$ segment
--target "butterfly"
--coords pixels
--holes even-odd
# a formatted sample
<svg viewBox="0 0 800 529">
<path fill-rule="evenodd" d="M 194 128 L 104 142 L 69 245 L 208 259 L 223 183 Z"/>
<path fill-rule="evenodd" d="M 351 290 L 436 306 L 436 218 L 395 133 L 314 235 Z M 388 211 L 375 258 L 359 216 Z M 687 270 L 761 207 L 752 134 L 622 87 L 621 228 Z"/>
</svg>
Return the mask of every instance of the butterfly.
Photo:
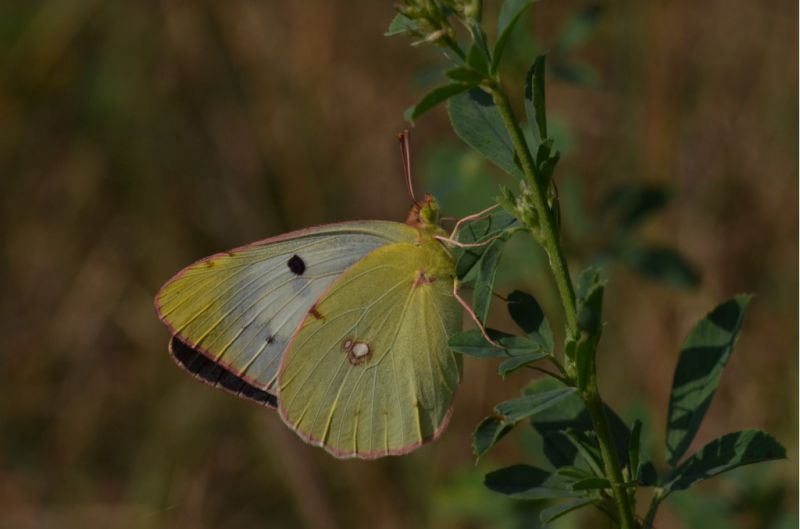
<svg viewBox="0 0 800 529">
<path fill-rule="evenodd" d="M 461 378 L 461 359 L 448 348 L 448 337 L 461 330 L 462 323 L 453 256 L 446 243 L 447 234 L 439 225 L 439 206 L 430 195 L 413 207 L 405 223 L 379 220 L 344 222 L 291 232 L 207 257 L 181 270 L 162 287 L 155 299 L 156 312 L 172 334 L 169 350 L 179 365 L 199 379 L 243 397 L 277 409 L 283 421 L 303 439 L 341 458 L 356 457 L 368 459 L 408 453 L 439 437 L 450 419 L 454 394 Z"/>
</svg>

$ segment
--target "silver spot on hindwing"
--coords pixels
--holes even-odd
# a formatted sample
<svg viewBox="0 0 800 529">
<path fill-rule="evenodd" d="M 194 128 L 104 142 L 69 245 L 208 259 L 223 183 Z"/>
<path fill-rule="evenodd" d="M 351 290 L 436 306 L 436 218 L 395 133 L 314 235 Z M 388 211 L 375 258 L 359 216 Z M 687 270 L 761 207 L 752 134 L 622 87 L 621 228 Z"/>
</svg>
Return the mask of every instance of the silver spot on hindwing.
<svg viewBox="0 0 800 529">
<path fill-rule="evenodd" d="M 372 351 L 369 343 L 362 341 L 358 341 L 348 338 L 342 343 L 342 350 L 347 354 L 349 362 L 353 365 L 358 365 L 367 361 L 371 357 Z"/>
</svg>

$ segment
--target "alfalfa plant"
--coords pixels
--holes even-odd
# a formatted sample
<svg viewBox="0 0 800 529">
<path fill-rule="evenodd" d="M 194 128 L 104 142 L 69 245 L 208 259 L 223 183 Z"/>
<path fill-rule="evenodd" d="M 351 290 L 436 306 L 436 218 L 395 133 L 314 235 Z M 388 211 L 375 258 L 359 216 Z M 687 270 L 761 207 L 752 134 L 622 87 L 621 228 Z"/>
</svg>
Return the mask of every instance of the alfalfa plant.
<svg viewBox="0 0 800 529">
<path fill-rule="evenodd" d="M 550 325 L 536 299 L 526 292 L 514 291 L 505 298 L 508 312 L 521 331 L 517 336 L 489 329 L 490 342 L 479 329 L 463 332 L 451 338 L 450 345 L 455 352 L 481 358 L 501 358 L 500 377 L 527 366 L 548 375 L 529 384 L 521 397 L 496 404 L 492 413 L 478 425 L 473 438 L 474 456 L 481 457 L 518 424 L 534 428 L 544 439 L 544 453 L 553 471 L 521 463 L 489 473 L 484 480 L 488 488 L 519 499 L 563 499 L 540 514 L 546 524 L 571 511 L 592 505 L 625 529 L 652 527 L 660 504 L 671 494 L 739 466 L 787 457 L 784 448 L 770 435 L 757 429 L 732 432 L 710 442 L 692 455 L 686 452 L 699 429 L 740 332 L 750 295 L 738 295 L 718 306 L 698 322 L 686 338 L 674 375 L 667 416 L 666 471 L 658 472 L 641 445 L 642 423 L 638 420 L 628 427 L 602 400 L 597 379 L 596 352 L 603 328 L 603 300 L 605 284 L 598 270 L 586 269 L 573 280 L 560 239 L 559 196 L 554 174 L 560 155 L 549 132 L 545 101 L 546 56 L 535 57 L 524 79 L 524 89 L 511 91 L 498 72 L 513 30 L 533 0 L 503 0 L 491 40 L 484 26 L 481 0 L 409 0 L 402 2 L 386 34 L 411 36 L 415 45 L 435 45 L 446 57 L 445 82 L 425 95 L 405 116 L 412 122 L 445 101 L 453 129 L 462 140 L 518 182 L 518 188 L 499 187 L 495 202 L 500 207 L 483 219 L 469 224 L 459 235 L 462 243 L 484 243 L 462 250 L 457 260 L 457 276 L 473 288 L 472 307 L 482 322 L 486 320 L 493 295 L 493 284 L 505 243 L 513 234 L 522 233 L 536 241 L 545 251 L 563 309 L 566 343 L 555 345 Z M 652 205 L 653 195 L 627 196 L 627 211 L 635 213 Z M 653 488 L 650 504 L 643 516 L 637 515 L 635 500 L 639 488 Z M 646 255 L 652 272 L 670 268 L 670 255 Z M 521 91 L 524 120 L 517 116 L 509 98 Z"/>
</svg>

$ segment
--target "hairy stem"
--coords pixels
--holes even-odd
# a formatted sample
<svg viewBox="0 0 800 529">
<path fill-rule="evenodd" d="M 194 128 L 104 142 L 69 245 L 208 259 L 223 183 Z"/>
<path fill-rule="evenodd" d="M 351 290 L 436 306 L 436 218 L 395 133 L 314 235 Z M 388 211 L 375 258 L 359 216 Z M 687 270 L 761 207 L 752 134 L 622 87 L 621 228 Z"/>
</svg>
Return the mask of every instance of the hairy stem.
<svg viewBox="0 0 800 529">
<path fill-rule="evenodd" d="M 529 185 L 533 192 L 533 204 L 537 214 L 540 228 L 539 239 L 547 253 L 564 311 L 565 320 L 568 330 L 573 333 L 577 331 L 577 312 L 573 287 L 569 274 L 566 259 L 563 253 L 553 217 L 546 200 L 546 190 L 542 188 L 540 181 L 536 176 L 537 172 L 523 135 L 516 120 L 505 92 L 500 87 L 493 87 L 492 92 L 492 97 L 511 139 Z"/>
<path fill-rule="evenodd" d="M 537 170 L 507 96 L 500 86 L 495 85 L 490 88 L 492 97 L 510 137 L 527 181 L 532 191 L 532 203 L 536 212 L 539 225 L 537 230 L 531 227 L 532 234 L 543 246 L 548 256 L 551 268 L 563 307 L 568 334 L 575 335 L 578 331 L 576 301 L 572 283 L 552 213 L 547 204 L 546 192 L 537 176 Z M 597 387 L 596 382 L 592 382 L 581 395 L 588 410 L 597 434 L 605 469 L 605 473 L 612 487 L 612 492 L 619 516 L 620 526 L 624 529 L 635 529 L 635 524 L 630 499 L 626 490 L 604 406 Z M 590 376 L 592 381 L 597 380 L 593 372 Z"/>
</svg>

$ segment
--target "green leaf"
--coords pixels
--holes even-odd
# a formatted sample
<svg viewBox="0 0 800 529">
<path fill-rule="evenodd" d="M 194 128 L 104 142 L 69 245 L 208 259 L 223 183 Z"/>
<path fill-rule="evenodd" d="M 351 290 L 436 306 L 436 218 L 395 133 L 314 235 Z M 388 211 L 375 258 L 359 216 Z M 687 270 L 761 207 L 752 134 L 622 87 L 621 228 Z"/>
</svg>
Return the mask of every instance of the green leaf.
<svg viewBox="0 0 800 529">
<path fill-rule="evenodd" d="M 594 366 L 596 349 L 602 332 L 602 310 L 604 286 L 597 271 L 591 268 L 584 271 L 578 279 L 576 290 L 578 334 L 567 341 L 566 354 L 575 364 L 577 386 L 581 391 L 587 387 L 595 370 Z"/>
<path fill-rule="evenodd" d="M 490 416 L 480 422 L 473 435 L 473 452 L 476 457 L 481 457 L 499 441 L 504 436 L 513 428 L 514 424 L 508 423 L 498 417 Z"/>
<path fill-rule="evenodd" d="M 589 268 L 582 273 L 578 280 L 576 289 L 578 329 L 582 332 L 592 335 L 600 332 L 602 325 L 602 307 L 604 283 L 599 274 L 595 269 Z"/>
<path fill-rule="evenodd" d="M 574 465 L 577 455 L 577 451 L 571 443 L 565 439 L 563 432 L 567 430 L 583 432 L 593 431 L 594 427 L 590 416 L 583 403 L 576 393 L 560 402 L 558 406 L 541 411 L 531 421 L 532 426 L 543 439 L 543 448 L 546 459 L 556 468 Z M 605 411 L 608 418 L 619 460 L 623 465 L 627 462 L 630 433 L 626 425 L 612 409 L 606 405 Z M 536 380 L 524 388 L 524 393 L 536 393 L 566 387 L 560 382 L 551 378 L 543 378 Z"/>
<path fill-rule="evenodd" d="M 486 487 L 493 491 L 501 493 L 517 499 L 527 500 L 559 498 L 576 496 L 572 491 L 560 487 L 558 481 L 553 479 L 553 475 L 542 469 L 529 465 L 517 464 L 488 473 L 485 477 L 484 483 Z"/>
<path fill-rule="evenodd" d="M 751 295 L 739 295 L 720 305 L 695 325 L 684 343 L 674 376 L 670 397 L 667 426 L 667 454 L 670 465 L 675 466 L 693 440 L 710 404 L 725 366 L 729 359 L 743 323 L 745 311 L 750 300 Z"/>
<path fill-rule="evenodd" d="M 548 138 L 545 102 L 545 87 L 544 83 L 545 69 L 545 56 L 538 56 L 530 68 L 526 76 L 525 83 L 525 110 L 527 117 L 529 127 L 533 135 L 534 143 L 531 147 L 531 152 L 537 152 L 541 143 Z M 549 148 L 547 152 L 549 156 Z"/>
<path fill-rule="evenodd" d="M 599 273 L 596 268 L 590 267 L 583 270 L 575 282 L 575 289 L 576 299 L 579 303 L 586 299 L 590 292 L 601 280 Z"/>
<path fill-rule="evenodd" d="M 727 434 L 711 442 L 689 458 L 675 470 L 674 476 L 664 488 L 668 492 L 686 489 L 696 482 L 713 477 L 744 465 L 786 458 L 786 452 L 784 447 L 768 433 L 758 430 L 751 429 Z"/>
<path fill-rule="evenodd" d="M 603 463 L 598 440 L 595 431 L 582 431 L 569 428 L 561 432 L 564 436 L 573 446 L 584 461 L 593 471 L 597 475 L 603 475 Z"/>
<path fill-rule="evenodd" d="M 497 38 L 494 47 L 491 66 L 491 73 L 495 74 L 498 68 L 506 46 L 516 24 L 529 6 L 533 4 L 535 0 L 505 0 L 500 10 L 497 26 Z"/>
<path fill-rule="evenodd" d="M 548 391 L 502 402 L 495 407 L 495 414 L 485 418 L 479 425 L 473 436 L 473 453 L 478 457 L 483 455 L 519 422 L 558 403 L 575 392 L 574 388 L 563 388 L 556 390 Z"/>
<path fill-rule="evenodd" d="M 441 86 L 435 88 L 423 97 L 418 104 L 407 109 L 404 114 L 404 118 L 408 121 L 412 123 L 424 114 L 446 100 L 469 89 L 469 85 L 461 83 L 453 83 Z"/>
<path fill-rule="evenodd" d="M 477 265 L 477 273 L 473 288 L 472 307 L 481 323 L 485 323 L 489 312 L 493 295 L 493 288 L 497 272 L 497 268 L 505 245 L 505 241 L 497 240 L 488 244 L 488 248 L 483 253 Z"/>
<path fill-rule="evenodd" d="M 666 188 L 657 184 L 634 182 L 630 182 L 617 187 L 605 199 L 600 209 L 600 214 L 606 222 L 612 222 L 619 225 L 623 231 L 630 231 L 651 215 L 664 207 L 669 202 L 670 194 Z"/>
<path fill-rule="evenodd" d="M 573 466 L 565 466 L 557 468 L 554 474 L 558 476 L 561 481 L 569 485 L 570 489 L 572 489 L 574 484 L 580 481 L 596 477 L 593 473 L 586 469 Z"/>
<path fill-rule="evenodd" d="M 571 50 L 584 43 L 589 37 L 599 21 L 602 14 L 602 6 L 599 4 L 592 4 L 581 10 L 567 23 L 556 41 L 554 48 L 559 53 L 563 53 Z"/>
<path fill-rule="evenodd" d="M 491 54 L 485 33 L 478 22 L 471 18 L 468 23 L 468 28 L 472 37 L 474 44 L 473 46 L 480 55 L 480 67 L 476 67 L 476 69 L 482 72 L 489 73 L 489 66 L 492 61 Z M 468 55 L 468 63 L 473 66 Z"/>
<path fill-rule="evenodd" d="M 610 482 L 607 479 L 595 477 L 591 477 L 574 483 L 571 488 L 575 491 L 580 491 L 606 489 L 610 488 L 611 486 Z"/>
<path fill-rule="evenodd" d="M 496 412 L 505 422 L 516 423 L 549 408 L 575 393 L 575 389 L 568 387 L 524 396 L 502 402 L 495 407 Z"/>
<path fill-rule="evenodd" d="M 518 165 L 513 145 L 494 104 L 491 95 L 477 88 L 473 88 L 467 92 L 451 98 L 448 102 L 448 110 L 451 123 L 455 132 L 462 140 L 506 172 L 516 178 L 523 179 L 524 175 Z"/>
<path fill-rule="evenodd" d="M 538 352 L 509 358 L 501 363 L 498 369 L 499 375 L 504 378 L 509 374 L 532 363 L 544 359 L 550 355 L 546 352 Z"/>
<path fill-rule="evenodd" d="M 539 344 L 526 337 L 515 336 L 492 329 L 486 329 L 487 334 L 494 340 L 502 345 L 505 349 L 498 348 L 487 341 L 478 328 L 457 333 L 451 336 L 448 344 L 454 352 L 482 358 L 504 358 L 528 355 L 539 350 Z"/>
<path fill-rule="evenodd" d="M 504 210 L 500 209 L 496 209 L 485 217 L 466 223 L 459 231 L 457 235 L 458 242 L 470 243 L 481 242 L 505 232 L 509 231 L 519 226 L 519 221 L 513 216 Z"/>
<path fill-rule="evenodd" d="M 655 486 L 658 482 L 658 474 L 656 468 L 650 460 L 640 465 L 640 467 L 638 479 L 638 483 L 643 486 Z"/>
<path fill-rule="evenodd" d="M 592 87 L 599 85 L 599 77 L 596 70 L 587 65 L 574 62 L 561 61 L 555 62 L 551 68 L 552 73 L 557 79 L 584 87 Z"/>
<path fill-rule="evenodd" d="M 486 55 L 479 45 L 474 44 L 467 50 L 466 64 L 471 68 L 481 73 L 485 77 L 489 77 L 489 64 L 487 60 Z"/>
<path fill-rule="evenodd" d="M 700 277 L 697 271 L 679 254 L 670 248 L 655 246 L 630 246 L 621 252 L 621 259 L 633 269 L 642 275 L 650 279 L 673 286 L 687 288 L 695 288 L 700 282 Z"/>
<path fill-rule="evenodd" d="M 445 74 L 449 79 L 472 86 L 477 85 L 484 81 L 485 77 L 482 73 L 466 67 L 456 67 L 445 72 Z"/>
<path fill-rule="evenodd" d="M 508 295 L 507 302 L 507 308 L 510 315 L 514 321 L 523 331 L 540 344 L 545 351 L 552 352 L 554 345 L 552 332 L 548 321 L 545 316 L 543 311 L 538 303 L 533 296 L 519 290 L 515 290 Z"/>
<path fill-rule="evenodd" d="M 556 166 L 561 158 L 561 153 L 557 151 L 550 156 L 539 165 L 539 178 L 544 186 L 552 181 Z"/>
<path fill-rule="evenodd" d="M 565 467 L 570 467 L 579 463 L 582 457 L 572 442 L 567 436 L 564 431 L 553 425 L 548 425 L 546 429 L 541 429 L 537 426 L 540 422 L 539 417 L 535 417 L 531 422 L 534 428 L 540 436 L 542 440 L 542 452 L 547 461 L 555 468 L 560 470 Z M 545 414 L 550 415 L 548 410 Z"/>
<path fill-rule="evenodd" d="M 546 524 L 552 522 L 568 513 L 594 503 L 596 500 L 592 498 L 580 499 L 564 503 L 542 510 L 540 514 L 540 518 L 541 522 Z"/>
<path fill-rule="evenodd" d="M 418 26 L 414 21 L 401 13 L 397 13 L 390 23 L 390 24 L 387 30 L 384 34 L 384 36 L 392 36 L 401 34 L 418 32 Z"/>
<path fill-rule="evenodd" d="M 519 221 L 505 210 L 500 209 L 492 212 L 487 218 L 467 223 L 456 235 L 457 241 L 470 244 L 482 242 L 502 234 L 505 241 L 519 226 Z M 476 266 L 488 248 L 489 244 L 463 249 L 456 260 L 456 275 L 459 280 L 466 282 L 473 280 Z"/>
</svg>

